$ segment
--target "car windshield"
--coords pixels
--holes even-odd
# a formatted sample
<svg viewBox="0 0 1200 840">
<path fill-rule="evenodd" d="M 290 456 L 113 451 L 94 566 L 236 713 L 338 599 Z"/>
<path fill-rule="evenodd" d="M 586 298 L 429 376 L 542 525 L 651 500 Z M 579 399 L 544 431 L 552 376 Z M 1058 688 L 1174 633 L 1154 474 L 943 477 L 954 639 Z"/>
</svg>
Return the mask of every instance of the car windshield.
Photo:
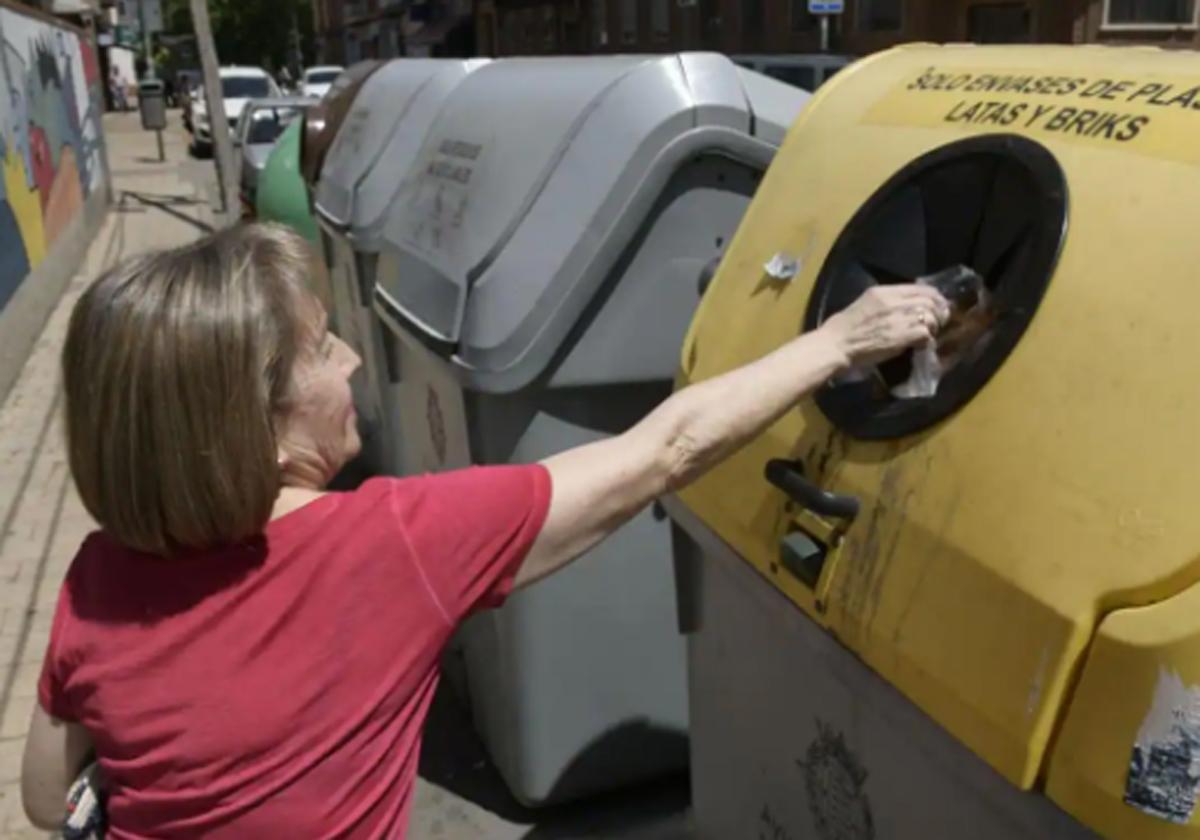
<svg viewBox="0 0 1200 840">
<path fill-rule="evenodd" d="M 279 136 L 287 126 L 299 113 L 299 109 L 282 107 L 280 108 L 267 108 L 255 109 L 250 116 L 251 122 L 247 129 L 247 143 L 253 145 L 274 143 Z"/>
<path fill-rule="evenodd" d="M 228 77 L 221 80 L 223 99 L 238 99 L 260 97 L 267 97 L 270 93 L 268 79 L 261 77 Z"/>
<path fill-rule="evenodd" d="M 314 84 L 327 84 L 331 83 L 336 79 L 340 72 L 336 70 L 324 70 L 320 71 L 311 71 L 306 76 L 307 83 Z"/>
</svg>

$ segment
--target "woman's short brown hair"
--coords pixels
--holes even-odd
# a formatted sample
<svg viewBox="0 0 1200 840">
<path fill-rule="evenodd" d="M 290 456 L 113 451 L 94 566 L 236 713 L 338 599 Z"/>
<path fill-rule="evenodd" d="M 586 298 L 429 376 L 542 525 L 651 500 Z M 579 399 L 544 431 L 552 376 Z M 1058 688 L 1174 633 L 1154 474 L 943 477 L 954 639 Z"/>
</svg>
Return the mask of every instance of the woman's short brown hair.
<svg viewBox="0 0 1200 840">
<path fill-rule="evenodd" d="M 132 258 L 99 277 L 74 306 L 63 355 L 66 421 L 70 466 L 84 504 L 101 526 L 126 547 L 163 555 L 233 543 L 262 533 L 280 488 L 275 423 L 287 396 L 293 369 L 316 308 L 304 286 L 312 255 L 304 239 L 280 226 L 245 225 L 224 230 L 186 246 Z"/>
</svg>

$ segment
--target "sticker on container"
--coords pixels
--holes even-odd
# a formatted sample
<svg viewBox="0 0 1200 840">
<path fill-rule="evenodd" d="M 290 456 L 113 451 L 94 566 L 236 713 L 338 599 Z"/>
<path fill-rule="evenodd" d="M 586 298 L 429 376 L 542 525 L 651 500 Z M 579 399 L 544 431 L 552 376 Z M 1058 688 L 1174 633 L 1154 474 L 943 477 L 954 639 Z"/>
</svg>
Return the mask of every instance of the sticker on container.
<svg viewBox="0 0 1200 840">
<path fill-rule="evenodd" d="M 1200 780 L 1200 686 L 1187 685 L 1173 670 L 1161 669 L 1151 704 L 1139 730 L 1130 760 L 1124 795 L 1125 803 L 1149 815 L 1177 824 L 1188 824 L 1195 809 Z"/>
<path fill-rule="evenodd" d="M 486 160 L 486 144 L 459 138 L 443 138 L 429 148 L 404 186 L 405 200 L 413 210 L 412 221 L 405 238 L 406 243 L 419 252 L 447 256 L 463 251 L 462 238 L 471 200 L 473 185 L 478 183 L 480 170 Z"/>
</svg>

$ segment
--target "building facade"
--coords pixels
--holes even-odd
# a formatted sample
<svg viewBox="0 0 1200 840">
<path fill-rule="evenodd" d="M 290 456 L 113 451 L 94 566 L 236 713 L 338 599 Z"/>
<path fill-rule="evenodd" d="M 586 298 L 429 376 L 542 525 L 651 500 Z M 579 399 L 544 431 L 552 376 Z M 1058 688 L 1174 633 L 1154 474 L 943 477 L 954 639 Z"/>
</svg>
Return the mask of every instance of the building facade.
<svg viewBox="0 0 1200 840">
<path fill-rule="evenodd" d="M 346 4 L 337 0 L 313 0 L 312 6 L 314 39 L 317 63 L 345 65 L 345 33 L 343 11 Z"/>
<path fill-rule="evenodd" d="M 1169 48 L 1200 48 L 1200 0 L 1093 0 L 1083 3 L 1074 21 L 1073 41 L 1087 43 L 1154 45 Z"/>
<path fill-rule="evenodd" d="M 758 53 L 809 53 L 821 50 L 820 22 L 808 12 L 808 0 L 475 0 L 476 43 L 482 55 L 560 54 L 713 50 L 733 54 Z M 829 48 L 835 52 L 861 56 L 902 42 L 925 41 L 1157 44 L 1167 47 L 1200 47 L 1200 0 L 846 0 L 845 13 L 830 19 Z"/>
<path fill-rule="evenodd" d="M 314 0 L 313 10 L 318 59 L 322 63 L 349 65 L 364 59 L 384 59 L 405 56 L 470 56 L 476 53 L 471 0 Z"/>
<path fill-rule="evenodd" d="M 820 19 L 808 13 L 808 0 L 371 0 L 313 0 L 318 56 L 325 63 L 349 64 L 362 59 L 422 55 L 529 55 L 712 50 L 734 54 L 763 53 L 810 53 L 822 50 Z M 1200 48 L 1200 0 L 845 0 L 845 13 L 829 19 L 830 51 L 861 56 L 905 41 L 937 41 L 1141 44 Z"/>
</svg>

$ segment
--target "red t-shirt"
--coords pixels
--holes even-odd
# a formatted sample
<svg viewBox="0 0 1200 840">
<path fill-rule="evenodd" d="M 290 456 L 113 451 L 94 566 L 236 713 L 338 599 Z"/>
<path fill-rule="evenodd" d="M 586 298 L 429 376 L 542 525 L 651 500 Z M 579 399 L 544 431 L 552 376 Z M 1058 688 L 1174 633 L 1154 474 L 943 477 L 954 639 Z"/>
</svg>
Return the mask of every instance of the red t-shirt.
<svg viewBox="0 0 1200 840">
<path fill-rule="evenodd" d="M 537 466 L 480 468 L 420 478 L 371 480 L 356 492 L 330 494 L 268 524 L 263 538 L 245 546 L 169 559 L 132 552 L 100 532 L 86 539 L 63 584 L 39 689 L 40 704 L 52 717 L 82 723 L 90 733 L 112 790 L 108 811 L 112 838 L 403 837 L 408 821 L 422 729 L 439 677 L 439 656 L 458 623 L 473 610 L 501 604 L 545 519 L 551 495 L 549 473 Z"/>
</svg>

